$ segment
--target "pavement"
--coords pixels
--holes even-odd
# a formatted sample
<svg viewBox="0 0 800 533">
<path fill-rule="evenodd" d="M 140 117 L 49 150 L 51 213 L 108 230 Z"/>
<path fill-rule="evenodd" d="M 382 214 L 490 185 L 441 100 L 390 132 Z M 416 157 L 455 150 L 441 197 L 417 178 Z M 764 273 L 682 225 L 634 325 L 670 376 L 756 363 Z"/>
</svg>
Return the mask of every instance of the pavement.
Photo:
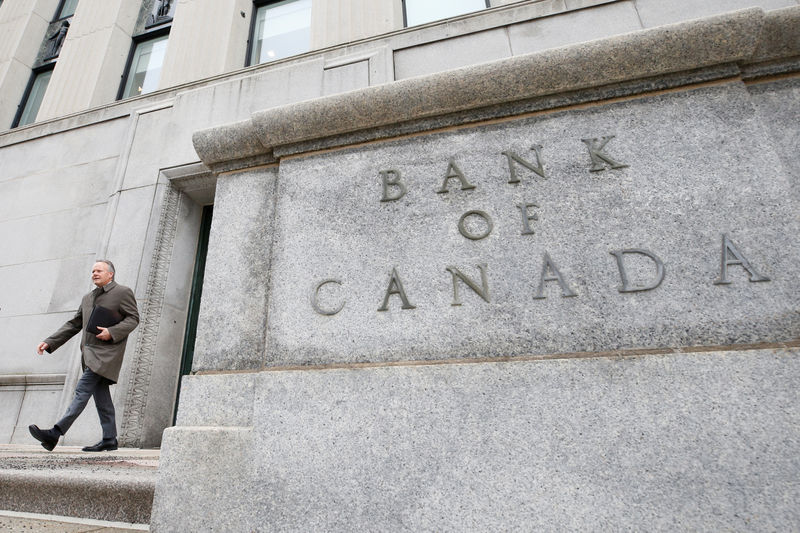
<svg viewBox="0 0 800 533">
<path fill-rule="evenodd" d="M 147 531 L 160 453 L 158 449 L 121 449 L 109 452 L 82 452 L 79 446 L 57 446 L 51 453 L 36 445 L 12 445 L 0 444 L 0 532 L 10 531 L 31 532 L 114 532 Z"/>
<path fill-rule="evenodd" d="M 48 515 L 32 513 L 22 513 L 10 511 L 0 511 L 0 532 L 21 532 L 34 533 L 39 532 L 62 533 L 87 533 L 91 532 L 116 533 L 129 533 L 145 531 L 149 531 L 149 527 L 145 524 L 134 524 Z"/>
</svg>

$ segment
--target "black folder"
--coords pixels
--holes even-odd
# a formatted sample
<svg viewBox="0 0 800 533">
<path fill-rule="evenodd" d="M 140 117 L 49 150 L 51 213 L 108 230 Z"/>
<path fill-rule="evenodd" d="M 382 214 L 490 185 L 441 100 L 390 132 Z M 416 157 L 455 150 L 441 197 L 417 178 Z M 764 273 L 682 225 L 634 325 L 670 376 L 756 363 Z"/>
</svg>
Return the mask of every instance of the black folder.
<svg viewBox="0 0 800 533">
<path fill-rule="evenodd" d="M 89 318 L 86 329 L 89 332 L 96 335 L 100 333 L 98 326 L 107 328 L 117 324 L 124 318 L 119 312 L 100 306 L 95 306 Z"/>
</svg>

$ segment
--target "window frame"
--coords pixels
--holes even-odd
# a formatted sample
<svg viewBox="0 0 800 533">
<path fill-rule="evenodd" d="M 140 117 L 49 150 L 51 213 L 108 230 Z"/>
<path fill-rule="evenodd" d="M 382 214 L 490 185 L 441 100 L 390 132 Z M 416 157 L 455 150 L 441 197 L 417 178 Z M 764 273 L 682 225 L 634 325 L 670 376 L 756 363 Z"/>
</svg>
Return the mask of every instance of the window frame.
<svg viewBox="0 0 800 533">
<path fill-rule="evenodd" d="M 133 37 L 132 42 L 121 79 L 117 94 L 116 101 L 125 100 L 139 96 L 145 96 L 141 95 L 124 97 L 123 94 L 130 74 L 130 70 L 135 54 L 137 48 L 141 43 L 159 38 L 169 34 L 171 29 L 171 25 L 163 27 L 158 27 L 152 30 Z"/>
<path fill-rule="evenodd" d="M 253 0 L 253 7 L 251 13 L 250 29 L 249 30 L 245 62 L 244 66 L 247 67 L 265 64 L 272 61 L 268 61 L 259 63 L 251 63 L 251 58 L 253 50 L 256 24 L 257 18 L 257 13 L 260 8 L 272 4 L 277 4 L 286 0 Z M 312 10 L 313 8 L 313 0 L 312 2 Z M 294 56 L 286 56 L 290 58 Z M 309 46 L 309 51 L 311 50 Z"/>
<path fill-rule="evenodd" d="M 409 28 L 407 16 L 406 0 L 401 0 L 402 5 L 403 21 L 403 28 Z M 490 0 L 484 0 L 486 5 L 486 9 L 491 8 Z M 475 13 L 479 11 L 474 11 L 472 12 L 463 14 L 463 15 Z M 434 23 L 439 21 L 431 21 L 424 24 Z M 447 20 L 445 19 L 437 19 L 440 20 Z M 453 15 L 456 16 L 462 16 L 460 15 Z M 418 26 L 416 25 L 411 27 Z"/>
<path fill-rule="evenodd" d="M 37 78 L 46 72 L 54 70 L 56 63 L 55 61 L 52 62 L 32 70 L 31 75 L 29 79 L 25 90 L 19 104 L 13 120 L 10 129 L 20 127 L 19 123 Z M 35 120 L 22 126 L 35 123 L 37 121 Z"/>
<path fill-rule="evenodd" d="M 74 11 L 72 14 L 64 16 L 60 16 L 63 8 L 65 4 L 68 0 L 60 0 L 51 23 L 57 22 L 71 18 L 74 16 Z M 77 11 L 77 2 L 75 8 Z"/>
</svg>

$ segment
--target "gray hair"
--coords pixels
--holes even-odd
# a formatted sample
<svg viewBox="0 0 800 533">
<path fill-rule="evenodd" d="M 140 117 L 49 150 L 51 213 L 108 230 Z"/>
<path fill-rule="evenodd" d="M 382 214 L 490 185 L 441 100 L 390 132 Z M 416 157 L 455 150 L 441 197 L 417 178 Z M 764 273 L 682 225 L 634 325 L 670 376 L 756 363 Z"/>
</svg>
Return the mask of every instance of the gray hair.
<svg viewBox="0 0 800 533">
<path fill-rule="evenodd" d="M 99 259 L 95 261 L 98 263 L 102 263 L 106 264 L 108 268 L 107 268 L 110 273 L 115 274 L 115 268 L 113 264 L 110 260 L 104 259 Z"/>
</svg>

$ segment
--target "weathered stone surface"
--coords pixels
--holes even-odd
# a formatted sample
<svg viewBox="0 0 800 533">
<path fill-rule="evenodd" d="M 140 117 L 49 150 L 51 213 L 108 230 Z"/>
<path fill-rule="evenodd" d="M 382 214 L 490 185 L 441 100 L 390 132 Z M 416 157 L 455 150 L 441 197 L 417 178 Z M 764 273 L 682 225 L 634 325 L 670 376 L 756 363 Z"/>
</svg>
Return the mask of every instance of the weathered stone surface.
<svg viewBox="0 0 800 533">
<path fill-rule="evenodd" d="M 620 530 L 646 528 L 653 531 L 696 530 L 793 530 L 800 526 L 797 477 L 800 466 L 800 416 L 795 406 L 800 375 L 800 350 L 788 349 L 522 362 L 261 372 L 256 377 L 253 429 L 179 427 L 167 430 L 151 524 L 154 531 L 218 530 L 361 531 Z"/>
<path fill-rule="evenodd" d="M 797 307 L 800 257 L 792 239 L 800 227 L 795 186 L 779 160 L 743 85 L 731 83 L 477 127 L 295 158 L 281 162 L 269 314 L 267 365 L 279 365 L 481 357 L 652 347 L 783 341 L 796 338 L 800 325 Z M 645 249 L 664 262 L 663 282 L 650 290 L 620 293 L 622 275 L 613 251 Z M 639 253 L 622 254 L 632 288 L 645 287 L 658 280 L 654 261 Z M 742 266 L 727 266 L 729 284 L 719 284 L 724 234 L 755 272 L 771 281 L 752 282 Z M 493 231 L 484 239 L 472 240 L 459 233 L 460 217 L 479 209 L 493 220 Z M 401 199 L 382 202 L 382 172 L 397 171 L 408 191 Z M 544 177 L 514 162 L 520 183 L 511 183 L 506 151 L 512 151 L 535 167 L 538 158 L 531 146 L 540 145 Z M 482 290 L 481 265 L 485 270 L 489 295 L 485 298 L 458 280 L 460 306 L 454 304 L 452 267 L 459 270 Z M 600 170 L 594 173 L 586 139 L 608 137 Z M 457 178 L 448 180 L 449 192 L 439 194 L 451 159 L 474 189 L 462 190 Z M 488 229 L 484 219 L 467 217 L 467 230 L 480 235 Z M 525 234 L 521 205 L 530 203 L 528 213 L 531 234 Z M 564 284 L 540 280 L 555 275 L 546 258 L 559 270 Z M 310 300 L 319 283 L 330 280 L 318 290 L 318 312 Z M 388 186 L 389 196 L 400 195 L 400 186 Z M 400 283 L 408 301 L 393 293 Z M 394 268 L 398 282 L 390 282 Z"/>
<path fill-rule="evenodd" d="M 585 41 L 604 38 L 614 35 L 640 30 L 642 26 L 633 2 L 613 2 L 588 9 L 583 9 L 556 17 L 546 17 L 516 24 L 508 28 L 509 37 L 515 54 L 529 53 L 571 44 L 570 35 L 577 31 Z"/>
<path fill-rule="evenodd" d="M 781 80 L 755 84 L 748 86 L 755 106 L 764 124 L 769 124 L 767 130 L 778 154 L 786 169 L 793 177 L 791 183 L 796 195 L 800 195 L 800 160 L 797 156 L 800 143 L 800 130 L 797 126 L 797 119 L 800 115 L 800 78 L 790 78 Z"/>
<path fill-rule="evenodd" d="M 199 316 L 193 370 L 259 368 L 263 363 L 268 289 L 270 272 L 272 232 L 277 168 L 267 168 L 222 177 L 218 180 L 216 188 L 215 214 L 213 218 L 207 258 L 202 299 L 203 303 Z"/>
<path fill-rule="evenodd" d="M 202 160 L 208 165 L 257 153 L 259 149 L 251 135 L 254 127 L 264 153 L 277 146 L 489 106 L 509 103 L 555 93 L 584 89 L 619 82 L 747 60 L 756 50 L 764 23 L 764 11 L 754 8 L 723 15 L 615 36 L 603 39 L 395 82 L 365 89 L 287 105 L 253 113 L 251 121 L 202 131 L 195 134 L 195 146 Z"/>
<path fill-rule="evenodd" d="M 691 0 L 673 0 L 666 2 L 659 0 L 635 0 L 636 6 L 645 27 L 651 27 L 714 15 L 731 11 L 731 10 L 752 8 L 757 6 L 765 10 L 773 10 L 796 5 L 795 0 L 707 0 L 701 3 Z"/>
<path fill-rule="evenodd" d="M 508 57 L 512 55 L 509 39 L 505 28 L 498 28 L 456 38 L 443 40 L 395 51 L 393 55 L 395 70 L 395 79 L 399 80 L 453 69 Z"/>
<path fill-rule="evenodd" d="M 760 43 L 753 56 L 751 61 L 764 61 L 789 57 L 800 55 L 800 9 L 796 7 L 788 7 L 765 13 L 765 23 L 760 39 Z"/>
<path fill-rule="evenodd" d="M 59 445 L 52 453 L 40 447 L 0 446 L 0 508 L 12 511 L 97 519 L 141 524 L 149 521 L 160 451 L 123 449 L 114 452 L 84 453 L 79 449 Z"/>
<path fill-rule="evenodd" d="M 248 426 L 252 425 L 252 416 L 255 374 L 250 373 L 196 376 L 186 376 L 182 377 L 181 396 L 181 408 L 178 412 L 176 423 L 181 426 L 217 426 L 221 427 Z"/>
<path fill-rule="evenodd" d="M 213 531 L 256 531 L 264 529 L 265 519 L 255 517 L 256 510 L 253 506 L 252 454 L 255 448 L 251 428 L 188 428 L 178 427 L 165 430 L 150 524 L 150 531 L 157 532 Z"/>
</svg>

